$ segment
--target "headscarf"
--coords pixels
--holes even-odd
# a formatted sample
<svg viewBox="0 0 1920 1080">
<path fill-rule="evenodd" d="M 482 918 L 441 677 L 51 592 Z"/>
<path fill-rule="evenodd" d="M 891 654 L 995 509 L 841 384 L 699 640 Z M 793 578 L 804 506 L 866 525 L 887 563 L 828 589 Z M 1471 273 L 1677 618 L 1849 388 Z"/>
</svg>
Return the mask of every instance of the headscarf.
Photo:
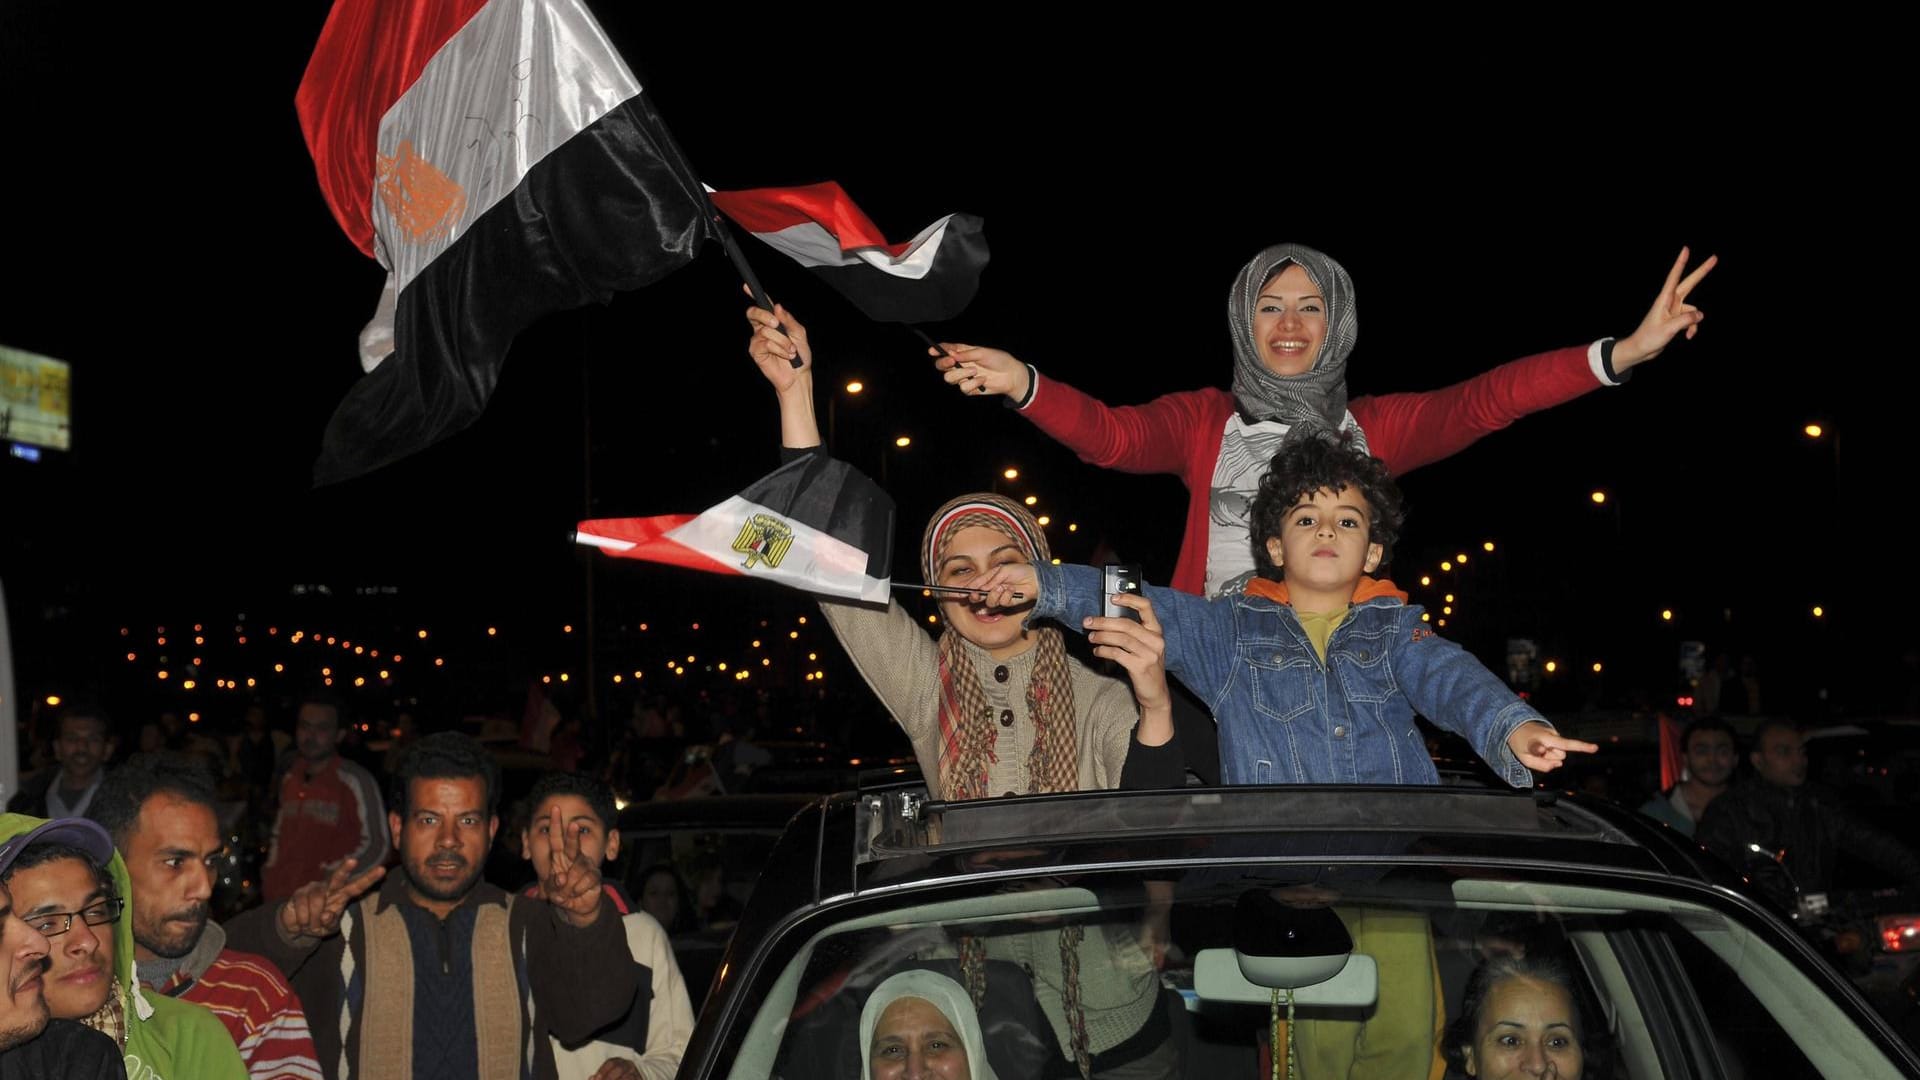
<svg viewBox="0 0 1920 1080">
<path fill-rule="evenodd" d="M 1344 268 L 1325 254 L 1299 244 L 1279 244 L 1263 250 L 1242 268 L 1230 292 L 1228 318 L 1235 355 L 1235 372 L 1232 391 L 1240 410 L 1252 420 L 1275 420 L 1289 425 L 1289 434 L 1341 430 L 1347 410 L 1346 365 L 1358 336 L 1353 284 Z M 1253 318 L 1263 286 L 1289 264 L 1298 265 L 1308 273 L 1326 303 L 1326 335 L 1310 370 L 1290 377 L 1275 374 L 1263 361 L 1253 335 Z M 1358 449 L 1366 450 L 1364 436 L 1354 427 Z"/>
<path fill-rule="evenodd" d="M 967 1054 L 971 1080 L 998 1080 L 986 1054 L 982 1030 L 975 1007 L 959 984 L 944 975 L 922 969 L 912 969 L 894 974 L 880 983 L 867 999 L 860 1018 L 859 1033 L 863 1080 L 872 1080 L 871 1052 L 873 1033 L 885 1009 L 901 998 L 918 998 L 934 1006 L 951 1023 Z"/>
<path fill-rule="evenodd" d="M 941 799 L 951 800 L 986 798 L 988 765 L 995 760 L 996 720 L 966 643 L 948 624 L 938 639 L 940 694 L 938 723 L 942 741 L 938 765 Z M 1032 672 L 1027 689 L 1027 713 L 1036 727 L 1029 762 L 1030 794 L 1078 789 L 1077 738 L 1072 681 L 1061 631 L 1048 625 L 1027 631 L 1035 638 Z M 1051 559 L 1044 532 L 1028 512 L 1013 500 L 991 493 L 977 493 L 953 499 L 932 515 L 921 545 L 923 581 L 936 584 L 936 573 L 956 533 L 969 527 L 984 526 L 1013 539 L 1029 562 L 1037 564 Z"/>
</svg>

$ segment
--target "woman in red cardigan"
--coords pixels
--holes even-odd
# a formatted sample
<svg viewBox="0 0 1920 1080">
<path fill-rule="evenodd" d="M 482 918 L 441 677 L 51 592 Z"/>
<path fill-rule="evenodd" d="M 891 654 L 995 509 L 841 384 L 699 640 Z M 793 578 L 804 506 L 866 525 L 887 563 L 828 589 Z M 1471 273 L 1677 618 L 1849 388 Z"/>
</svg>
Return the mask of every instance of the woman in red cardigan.
<svg viewBox="0 0 1920 1080">
<path fill-rule="evenodd" d="M 1713 257 L 1685 275 L 1689 253 L 1683 248 L 1647 316 L 1631 335 L 1515 360 L 1454 386 L 1430 392 L 1347 398 L 1344 372 L 1358 332 L 1352 285 L 1344 267 L 1315 249 L 1284 243 L 1266 249 L 1242 268 L 1232 288 L 1228 315 L 1236 355 L 1232 390 L 1210 388 L 1169 394 L 1139 406 L 1108 406 L 997 349 L 942 343 L 947 355 L 935 362 L 947 381 L 968 395 L 1006 395 L 1028 419 L 1090 463 L 1129 472 L 1178 474 L 1191 492 L 1184 537 L 1171 585 L 1213 597 L 1254 567 L 1246 514 L 1265 464 L 1291 427 L 1350 429 L 1356 441 L 1397 475 L 1451 455 L 1528 414 L 1569 401 L 1596 387 L 1624 382 L 1633 367 L 1658 355 L 1678 333 L 1692 339 L 1704 315 L 1686 297 L 1718 261 Z"/>
</svg>

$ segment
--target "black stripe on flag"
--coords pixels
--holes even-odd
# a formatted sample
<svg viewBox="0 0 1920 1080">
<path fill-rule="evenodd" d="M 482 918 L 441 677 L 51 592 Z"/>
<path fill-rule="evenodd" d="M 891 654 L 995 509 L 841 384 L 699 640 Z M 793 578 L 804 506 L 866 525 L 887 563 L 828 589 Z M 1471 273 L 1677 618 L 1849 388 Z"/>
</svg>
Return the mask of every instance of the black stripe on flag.
<svg viewBox="0 0 1920 1080">
<path fill-rule="evenodd" d="M 810 453 L 789 462 L 741 492 L 745 500 L 767 507 L 868 554 L 867 577 L 879 580 L 890 580 L 895 508 L 892 498 L 871 479 L 844 462 L 821 453 Z"/>
<path fill-rule="evenodd" d="M 712 228 L 701 187 L 644 93 L 606 114 L 533 166 L 513 192 L 481 215 L 464 235 L 416 276 L 398 296 L 394 324 L 399 349 L 353 386 L 328 423 L 313 474 L 317 486 L 353 478 L 418 451 L 470 425 L 484 409 L 514 336 L 539 317 L 652 283 L 693 259 Z"/>
</svg>

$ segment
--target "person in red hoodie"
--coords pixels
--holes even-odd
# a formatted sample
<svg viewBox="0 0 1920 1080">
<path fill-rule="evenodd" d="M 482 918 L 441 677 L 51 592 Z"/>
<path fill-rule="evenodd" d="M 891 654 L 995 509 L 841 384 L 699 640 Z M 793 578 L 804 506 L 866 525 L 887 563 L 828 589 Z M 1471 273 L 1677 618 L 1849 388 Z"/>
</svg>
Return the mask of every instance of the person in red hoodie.
<svg viewBox="0 0 1920 1080">
<path fill-rule="evenodd" d="M 323 695 L 310 695 L 299 704 L 296 723 L 296 744 L 299 755 L 280 783 L 280 808 L 274 824 L 271 847 L 263 873 L 263 898 L 269 902 L 288 897 L 308 882 L 324 879 L 333 866 L 350 857 L 363 869 L 384 864 L 390 850 L 379 784 L 365 768 L 340 756 L 338 746 L 346 732 L 339 702 Z"/>
</svg>

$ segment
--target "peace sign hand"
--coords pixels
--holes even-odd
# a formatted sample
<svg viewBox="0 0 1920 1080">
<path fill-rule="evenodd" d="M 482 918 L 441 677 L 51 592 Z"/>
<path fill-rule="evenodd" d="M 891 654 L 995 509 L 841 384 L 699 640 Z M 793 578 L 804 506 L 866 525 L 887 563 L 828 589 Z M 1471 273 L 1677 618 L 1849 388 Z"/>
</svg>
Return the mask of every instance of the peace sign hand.
<svg viewBox="0 0 1920 1080">
<path fill-rule="evenodd" d="M 1683 247 L 1652 307 L 1633 334 L 1615 343 L 1612 355 L 1613 368 L 1617 374 L 1659 355 L 1677 334 L 1683 332 L 1688 340 L 1693 339 L 1705 314 L 1686 301 L 1691 291 L 1717 264 L 1717 256 L 1711 256 L 1691 273 L 1681 278 L 1690 256 L 1690 250 Z"/>
<path fill-rule="evenodd" d="M 578 927 L 590 926 L 598 919 L 603 902 L 602 876 L 595 860 L 580 858 L 580 833 L 566 828 L 560 806 L 556 803 L 550 809 L 548 818 L 549 856 L 549 872 L 541 878 L 541 894 L 571 926 Z"/>
<path fill-rule="evenodd" d="M 330 937 L 338 932 L 338 920 L 345 907 L 365 893 L 385 876 L 385 866 L 375 866 L 356 876 L 357 859 L 347 858 L 338 863 L 327 877 L 301 887 L 281 905 L 278 916 L 279 926 L 285 935 L 292 937 Z"/>
</svg>

